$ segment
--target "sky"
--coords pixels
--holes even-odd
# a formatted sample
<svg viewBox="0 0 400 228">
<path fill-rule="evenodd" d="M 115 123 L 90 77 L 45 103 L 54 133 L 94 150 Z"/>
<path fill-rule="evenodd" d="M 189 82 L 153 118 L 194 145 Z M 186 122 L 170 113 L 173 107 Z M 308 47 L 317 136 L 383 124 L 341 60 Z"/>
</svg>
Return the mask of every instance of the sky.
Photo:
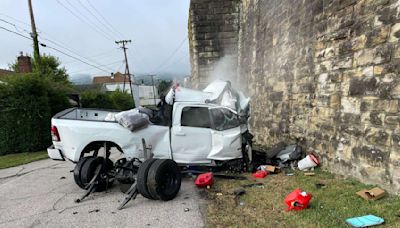
<svg viewBox="0 0 400 228">
<path fill-rule="evenodd" d="M 189 0 L 41 0 L 32 0 L 34 14 L 40 42 L 46 44 L 48 47 L 40 47 L 41 54 L 48 54 L 58 57 L 62 64 L 67 70 L 73 80 L 95 75 L 110 75 L 111 72 L 124 71 L 123 52 L 114 41 L 119 40 L 132 40 L 127 46 L 128 61 L 131 72 L 135 75 L 149 74 L 164 75 L 190 75 L 189 51 L 187 35 L 189 4 Z M 29 37 L 30 27 L 30 20 L 27 0 L 0 0 L 0 27 L 16 32 Z M 9 64 L 15 61 L 20 52 L 32 54 L 32 41 L 0 28 L 0 69 L 7 69 Z M 84 63 L 59 52 L 60 51 L 86 62 Z"/>
</svg>

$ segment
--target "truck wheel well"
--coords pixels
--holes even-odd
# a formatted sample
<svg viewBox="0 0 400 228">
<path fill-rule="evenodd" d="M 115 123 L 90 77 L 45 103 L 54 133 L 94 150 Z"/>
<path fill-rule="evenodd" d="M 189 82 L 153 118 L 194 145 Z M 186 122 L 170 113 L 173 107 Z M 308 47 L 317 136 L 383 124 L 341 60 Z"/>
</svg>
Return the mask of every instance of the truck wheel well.
<svg viewBox="0 0 400 228">
<path fill-rule="evenodd" d="M 85 146 L 81 153 L 80 158 L 84 157 L 85 155 L 86 154 L 91 153 L 93 150 L 93 154 L 97 153 L 97 152 L 100 148 L 104 147 L 105 142 L 106 144 L 107 150 L 108 150 L 114 147 L 119 151 L 122 153 L 124 153 L 123 152 L 120 146 L 114 142 L 110 141 L 94 141 Z"/>
</svg>

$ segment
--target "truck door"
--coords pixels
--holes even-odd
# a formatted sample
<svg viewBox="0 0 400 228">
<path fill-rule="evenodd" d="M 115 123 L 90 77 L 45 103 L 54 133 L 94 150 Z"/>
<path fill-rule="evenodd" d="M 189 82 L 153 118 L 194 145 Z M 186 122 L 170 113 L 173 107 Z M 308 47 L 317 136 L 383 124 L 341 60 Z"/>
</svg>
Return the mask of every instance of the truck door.
<svg viewBox="0 0 400 228">
<path fill-rule="evenodd" d="M 213 130 L 211 131 L 212 139 L 212 148 L 210 153 L 207 158 L 214 160 L 229 160 L 238 158 L 242 158 L 242 141 L 240 126 L 240 122 L 237 114 L 229 109 L 221 107 L 214 108 L 210 108 L 209 110 L 211 114 L 213 126 L 212 125 Z"/>
<path fill-rule="evenodd" d="M 207 157 L 211 150 L 212 143 L 211 134 L 211 122 L 208 107 L 202 106 L 177 104 L 174 108 L 174 117 L 171 133 L 171 138 L 172 158 L 178 163 L 197 164 L 212 163 Z"/>
</svg>

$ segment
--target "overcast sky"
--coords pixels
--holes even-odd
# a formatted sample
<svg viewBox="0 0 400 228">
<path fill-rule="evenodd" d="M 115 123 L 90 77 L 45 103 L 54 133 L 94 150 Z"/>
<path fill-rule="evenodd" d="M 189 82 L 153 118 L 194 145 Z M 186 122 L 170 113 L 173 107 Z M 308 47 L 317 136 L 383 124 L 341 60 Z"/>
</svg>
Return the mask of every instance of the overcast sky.
<svg viewBox="0 0 400 228">
<path fill-rule="evenodd" d="M 39 41 L 51 47 L 56 48 L 77 57 L 82 60 L 99 67 L 98 69 L 80 62 L 48 48 L 41 47 L 41 53 L 47 53 L 58 57 L 71 75 L 75 77 L 80 74 L 103 75 L 113 71 L 124 71 L 123 53 L 113 41 L 130 38 L 133 42 L 129 44 L 128 59 L 131 70 L 134 74 L 161 73 L 183 74 L 188 75 L 190 71 L 187 34 L 187 28 L 189 0 L 54 0 L 32 0 L 36 23 L 39 33 Z M 0 0 L 0 26 L 27 36 L 30 29 L 30 21 L 27 0 Z M 27 39 L 0 29 L 0 68 L 7 69 L 9 63 L 13 62 L 20 51 L 32 54 L 32 42 Z"/>
</svg>

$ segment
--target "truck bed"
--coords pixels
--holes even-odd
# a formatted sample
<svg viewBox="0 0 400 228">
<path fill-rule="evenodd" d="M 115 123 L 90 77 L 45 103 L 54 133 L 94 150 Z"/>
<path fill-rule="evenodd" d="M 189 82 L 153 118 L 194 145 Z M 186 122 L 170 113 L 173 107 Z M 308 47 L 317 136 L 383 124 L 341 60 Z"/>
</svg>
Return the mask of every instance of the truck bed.
<svg viewBox="0 0 400 228">
<path fill-rule="evenodd" d="M 143 152 L 142 139 L 145 139 L 148 147 L 151 147 L 150 151 L 156 156 L 160 158 L 169 158 L 171 154 L 169 139 L 169 127 L 151 124 L 145 128 L 132 132 L 115 121 L 113 117 L 119 111 L 111 110 L 81 109 L 77 108 L 72 108 L 63 111 L 55 115 L 52 119 L 52 126 L 56 127 L 59 133 L 60 141 L 53 141 L 54 148 L 60 150 L 64 157 L 74 162 L 79 161 L 82 152 L 91 142 L 101 142 L 105 141 L 115 143 L 124 153 L 126 157 L 131 158 L 135 157 L 139 158 L 143 158 Z"/>
<path fill-rule="evenodd" d="M 120 111 L 116 110 L 104 110 L 100 109 L 80 108 L 71 108 L 63 111 L 55 115 L 53 118 L 58 119 L 80 120 L 87 121 L 91 121 L 112 122 L 116 122 L 114 118 L 113 119 L 114 114 L 118 113 Z"/>
</svg>

